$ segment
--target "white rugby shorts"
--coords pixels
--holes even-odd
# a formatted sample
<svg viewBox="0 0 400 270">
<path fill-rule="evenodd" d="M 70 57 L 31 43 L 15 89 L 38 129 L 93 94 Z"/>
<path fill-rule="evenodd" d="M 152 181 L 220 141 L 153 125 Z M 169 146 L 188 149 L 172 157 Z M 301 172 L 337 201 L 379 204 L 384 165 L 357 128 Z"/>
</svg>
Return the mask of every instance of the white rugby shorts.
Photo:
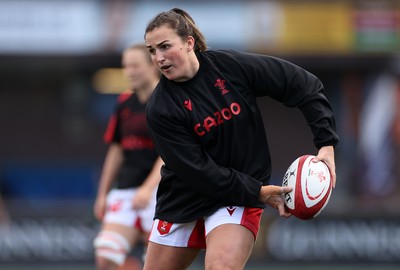
<svg viewBox="0 0 400 270">
<path fill-rule="evenodd" d="M 156 199 L 156 190 L 153 194 L 153 197 L 150 201 L 149 205 L 145 209 L 137 210 L 132 209 L 132 202 L 134 197 L 137 192 L 137 188 L 130 188 L 128 189 L 112 189 L 109 193 L 107 197 L 107 207 L 105 216 L 103 220 L 104 223 L 110 223 L 123 225 L 129 227 L 134 227 L 144 232 L 150 232 L 152 225 L 155 211 Z"/>
<path fill-rule="evenodd" d="M 214 213 L 208 217 L 202 218 L 192 222 L 186 223 L 173 223 L 156 219 L 154 220 L 153 225 L 149 239 L 149 241 L 163 245 L 178 247 L 200 248 L 202 249 L 206 248 L 206 236 L 215 228 L 224 224 L 238 224 L 245 227 L 251 231 L 256 239 L 259 230 L 261 217 L 263 209 L 257 208 L 242 207 L 236 206 L 230 207 L 223 207 L 219 209 Z"/>
</svg>

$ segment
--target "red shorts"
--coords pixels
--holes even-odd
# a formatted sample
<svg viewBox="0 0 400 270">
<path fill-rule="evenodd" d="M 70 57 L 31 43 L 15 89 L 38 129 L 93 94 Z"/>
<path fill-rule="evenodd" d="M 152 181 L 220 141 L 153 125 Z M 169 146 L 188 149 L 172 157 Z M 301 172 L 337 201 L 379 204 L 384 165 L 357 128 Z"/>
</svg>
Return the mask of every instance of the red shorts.
<svg viewBox="0 0 400 270">
<path fill-rule="evenodd" d="M 163 221 L 158 219 L 154 220 L 153 225 L 149 239 L 149 241 L 163 245 L 178 247 L 201 248 L 206 248 L 206 236 L 215 228 L 224 224 L 237 224 L 243 226 L 251 231 L 256 239 L 259 230 L 261 217 L 263 209 L 257 208 L 240 207 L 237 206 L 233 207 L 224 207 L 219 209 L 214 213 L 208 217 L 203 218 L 189 223 L 174 223 Z"/>
</svg>

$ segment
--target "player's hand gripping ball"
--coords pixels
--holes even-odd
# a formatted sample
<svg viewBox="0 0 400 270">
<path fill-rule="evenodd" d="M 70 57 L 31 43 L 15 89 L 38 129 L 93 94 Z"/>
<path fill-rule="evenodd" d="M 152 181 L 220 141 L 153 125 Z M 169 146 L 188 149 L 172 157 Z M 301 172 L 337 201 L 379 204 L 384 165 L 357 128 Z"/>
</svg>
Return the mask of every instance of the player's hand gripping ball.
<svg viewBox="0 0 400 270">
<path fill-rule="evenodd" d="M 288 186 L 294 189 L 290 192 L 285 194 L 285 203 L 290 213 L 298 218 L 307 220 L 318 216 L 328 203 L 332 190 L 332 182 L 330 172 L 326 164 L 321 161 L 317 162 L 313 162 L 315 156 L 309 155 L 305 155 L 296 159 L 289 167 L 284 176 L 282 186 Z"/>
</svg>

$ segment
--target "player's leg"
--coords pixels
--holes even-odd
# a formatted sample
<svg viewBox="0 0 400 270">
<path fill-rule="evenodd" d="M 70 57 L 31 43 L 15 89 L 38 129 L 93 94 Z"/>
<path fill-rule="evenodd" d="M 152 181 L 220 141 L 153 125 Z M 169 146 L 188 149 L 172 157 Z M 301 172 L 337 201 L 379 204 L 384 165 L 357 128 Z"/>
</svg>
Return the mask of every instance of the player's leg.
<svg viewBox="0 0 400 270">
<path fill-rule="evenodd" d="M 205 269 L 209 270 L 216 269 L 221 269 L 238 270 L 243 269 L 251 253 L 256 237 L 258 233 L 262 210 L 257 208 L 233 207 L 225 207 L 220 209 L 205 220 L 207 236 L 206 239 L 207 247 L 205 261 Z"/>
<path fill-rule="evenodd" d="M 140 235 L 140 231 L 135 226 L 139 218 L 137 212 L 132 209 L 131 203 L 136 191 L 135 189 L 127 189 L 125 190 L 112 190 L 109 194 L 107 200 L 107 210 L 103 222 L 102 229 L 94 241 L 95 252 L 96 256 L 96 265 L 98 270 L 114 270 L 124 263 L 127 255 L 130 251 L 132 246 L 136 244 Z"/>
<path fill-rule="evenodd" d="M 204 220 L 200 220 L 188 223 L 172 223 L 156 219 L 153 224 L 153 226 L 149 240 L 144 270 L 180 270 L 187 269 L 197 256 L 201 248 L 205 248 L 205 239 Z"/>
<path fill-rule="evenodd" d="M 251 253 L 254 243 L 254 235 L 246 228 L 240 225 L 234 224 L 224 224 L 212 230 L 207 236 L 207 248 L 205 262 L 205 269 L 210 270 L 216 269 L 239 270 L 243 269 Z"/>
<path fill-rule="evenodd" d="M 142 233 L 141 239 L 142 239 L 144 249 L 143 251 L 142 260 L 143 264 L 145 261 L 147 250 L 148 242 L 150 235 L 153 223 L 153 219 L 155 215 L 156 201 L 156 189 L 153 193 L 153 194 L 152 198 L 146 208 L 141 210 L 139 213 L 140 222 L 137 227 L 139 227 Z"/>
<path fill-rule="evenodd" d="M 137 242 L 140 236 L 140 232 L 138 229 L 118 224 L 109 223 L 105 223 L 102 228 L 102 229 L 96 238 L 94 244 L 96 251 L 96 266 L 97 270 L 115 270 L 124 264 L 126 257 L 129 253 L 131 249 Z"/>
<path fill-rule="evenodd" d="M 167 246 L 151 242 L 149 242 L 147 250 L 146 259 L 145 263 L 144 270 L 183 270 L 188 268 L 197 256 L 199 252 L 199 249 L 182 247 L 177 247 Z"/>
</svg>

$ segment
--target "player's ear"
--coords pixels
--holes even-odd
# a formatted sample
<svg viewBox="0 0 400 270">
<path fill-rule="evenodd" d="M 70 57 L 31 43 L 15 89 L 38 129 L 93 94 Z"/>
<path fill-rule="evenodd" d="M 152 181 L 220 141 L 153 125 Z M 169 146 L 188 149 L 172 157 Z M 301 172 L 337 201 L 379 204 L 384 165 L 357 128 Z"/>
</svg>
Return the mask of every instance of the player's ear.
<svg viewBox="0 0 400 270">
<path fill-rule="evenodd" d="M 193 36 L 188 36 L 187 39 L 187 52 L 189 52 L 194 49 L 195 44 L 195 40 Z"/>
</svg>

